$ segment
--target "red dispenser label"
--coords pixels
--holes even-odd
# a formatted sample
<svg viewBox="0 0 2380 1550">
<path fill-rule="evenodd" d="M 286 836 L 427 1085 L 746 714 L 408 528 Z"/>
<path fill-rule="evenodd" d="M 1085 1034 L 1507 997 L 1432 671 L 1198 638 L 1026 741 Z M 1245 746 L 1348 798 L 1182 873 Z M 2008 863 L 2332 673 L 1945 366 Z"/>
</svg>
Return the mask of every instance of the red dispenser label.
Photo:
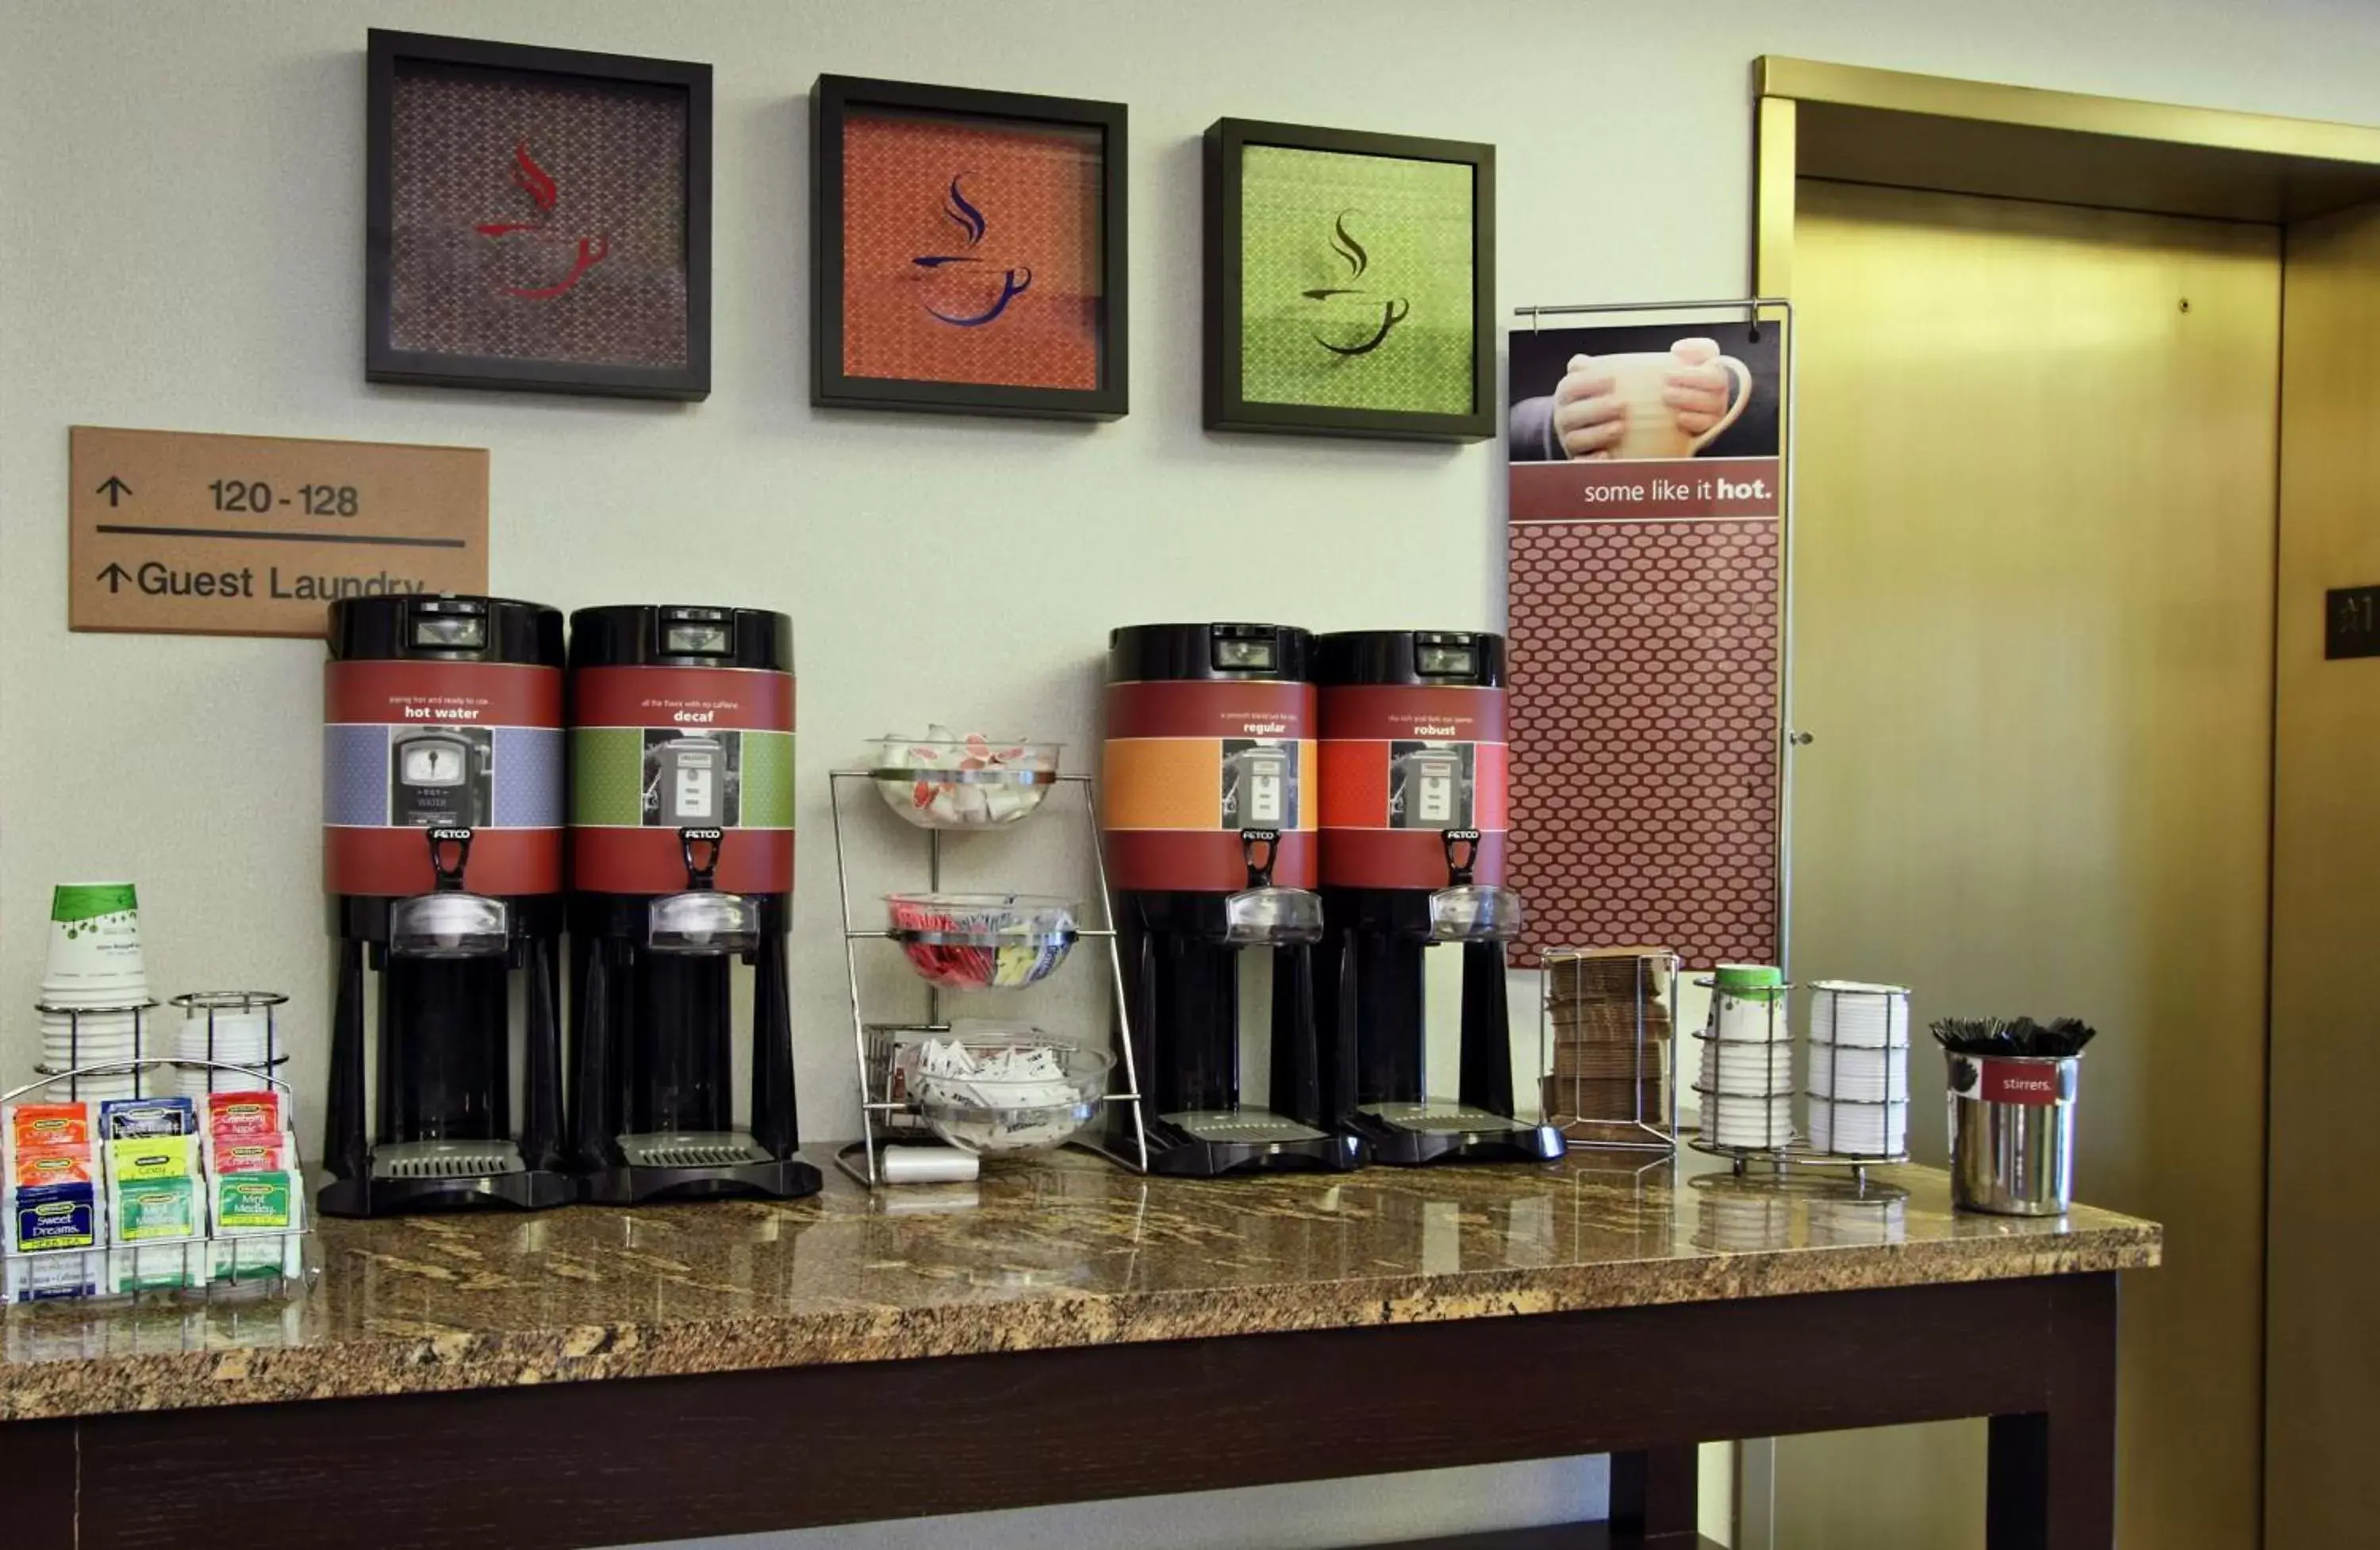
<svg viewBox="0 0 2380 1550">
<path fill-rule="evenodd" d="M 562 725 L 563 674 L 557 669 L 499 663 L 358 660 L 330 662 L 324 671 L 324 887 L 334 894 L 400 897 L 429 891 L 435 883 L 425 829 L 468 828 L 474 833 L 464 886 L 489 895 L 526 896 L 559 892 L 563 885 L 564 757 Z"/>
<path fill-rule="evenodd" d="M 1442 834 L 1449 829 L 1475 829 L 1481 834 L 1473 880 L 1492 886 L 1503 883 L 1508 817 L 1507 697 L 1501 689 L 1448 686 L 1357 685 L 1327 688 L 1320 693 L 1320 875 L 1325 887 L 1435 890 L 1450 882 Z"/>
<path fill-rule="evenodd" d="M 1111 684 L 1106 691 L 1106 735 L 1101 785 L 1106 862 L 1111 888 L 1137 891 L 1236 891 L 1248 884 L 1242 829 L 1279 830 L 1281 838 L 1271 880 L 1280 887 L 1315 887 L 1317 812 L 1310 790 L 1316 766 L 1316 689 L 1312 684 L 1235 681 L 1153 681 Z"/>
<path fill-rule="evenodd" d="M 715 886 L 735 893 L 785 893 L 794 888 L 795 678 L 789 672 L 657 666 L 590 668 L 572 674 L 570 842 L 573 887 L 582 891 L 648 895 L 679 891 L 689 886 L 680 831 L 697 828 L 722 831 Z"/>
</svg>

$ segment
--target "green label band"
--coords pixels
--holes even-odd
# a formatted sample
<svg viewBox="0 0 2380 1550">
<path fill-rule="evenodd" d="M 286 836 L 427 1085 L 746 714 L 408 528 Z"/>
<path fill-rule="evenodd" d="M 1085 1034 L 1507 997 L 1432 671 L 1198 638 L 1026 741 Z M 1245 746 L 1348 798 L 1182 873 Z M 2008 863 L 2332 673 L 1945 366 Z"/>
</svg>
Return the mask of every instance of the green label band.
<svg viewBox="0 0 2380 1550">
<path fill-rule="evenodd" d="M 571 733 L 569 822 L 577 827 L 647 827 L 646 791 L 656 777 L 643 728 L 576 728 Z M 783 732 L 743 730 L 711 733 L 712 738 L 732 747 L 731 764 L 738 792 L 732 820 L 712 821 L 705 826 L 739 829 L 793 829 L 795 822 L 795 735 Z"/>
<path fill-rule="evenodd" d="M 62 885 L 54 890 L 52 920 L 59 923 L 80 922 L 119 914 L 128 914 L 137 910 L 136 886 L 128 882 L 101 884 Z"/>
</svg>

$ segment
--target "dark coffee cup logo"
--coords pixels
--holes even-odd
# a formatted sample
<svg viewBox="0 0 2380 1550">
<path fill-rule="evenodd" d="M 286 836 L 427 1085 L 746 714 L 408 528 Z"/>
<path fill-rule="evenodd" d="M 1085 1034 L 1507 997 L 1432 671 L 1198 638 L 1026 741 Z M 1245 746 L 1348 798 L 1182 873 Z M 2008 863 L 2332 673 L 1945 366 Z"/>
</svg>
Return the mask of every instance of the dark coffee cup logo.
<svg viewBox="0 0 2380 1550">
<path fill-rule="evenodd" d="M 951 179 L 941 214 L 958 229 L 965 252 L 918 255 L 911 260 L 928 281 L 919 303 L 928 315 L 945 324 L 968 329 L 995 322 L 1032 284 L 1033 271 L 1026 264 L 1002 266 L 998 281 L 991 280 L 994 262 L 978 252 L 990 230 L 989 218 L 965 195 L 963 172 Z"/>
<path fill-rule="evenodd" d="M 1360 216 L 1358 211 L 1342 211 L 1333 224 L 1329 245 L 1348 272 L 1342 284 L 1314 287 L 1300 293 L 1306 300 L 1316 303 L 1320 319 L 1310 330 L 1316 343 L 1334 355 L 1349 357 L 1367 355 L 1383 345 L 1394 329 L 1410 316 L 1410 302 L 1360 284 L 1372 265 L 1369 252 L 1349 228 L 1350 218 Z"/>
<path fill-rule="evenodd" d="M 1973 1091 L 1980 1081 L 1979 1070 L 1973 1061 L 1961 1057 L 1951 1060 L 1949 1070 L 1949 1085 L 1954 1092 L 1964 1094 Z"/>
<path fill-rule="evenodd" d="M 577 234 L 557 227 L 553 218 L 560 195 L 559 181 L 539 163 L 524 139 L 514 147 L 512 183 L 528 198 L 535 212 L 530 219 L 489 221 L 472 228 L 509 255 L 520 255 L 509 261 L 504 274 L 491 283 L 498 292 L 524 300 L 547 302 L 576 288 L 590 270 L 609 256 L 609 239 L 606 234 Z M 556 256 L 556 248 L 569 248 L 567 260 Z M 555 273 L 566 260 L 566 272 Z"/>
</svg>

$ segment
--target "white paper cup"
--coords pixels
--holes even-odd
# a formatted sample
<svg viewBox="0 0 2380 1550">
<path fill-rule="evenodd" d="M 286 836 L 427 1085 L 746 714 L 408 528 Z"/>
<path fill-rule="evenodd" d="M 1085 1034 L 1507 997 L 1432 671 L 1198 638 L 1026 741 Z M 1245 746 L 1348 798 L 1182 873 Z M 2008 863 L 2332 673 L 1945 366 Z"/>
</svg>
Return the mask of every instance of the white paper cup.
<svg viewBox="0 0 2380 1550">
<path fill-rule="evenodd" d="M 1791 1097 L 1743 1097 L 1723 1095 L 1703 1096 L 1703 1125 L 1714 1141 L 1722 1145 L 1769 1148 L 1784 1146 L 1793 1138 Z"/>
<path fill-rule="evenodd" d="M 1910 991 L 1902 987 L 1843 981 L 1819 981 L 1814 985 L 1809 1014 L 1809 1031 L 1813 1041 L 1874 1047 L 1907 1047 L 1911 1042 Z"/>
<path fill-rule="evenodd" d="M 1728 1093 L 1771 1096 L 1792 1089 L 1792 1051 L 1790 1046 L 1752 1044 L 1731 1045 L 1718 1041 L 1706 1041 L 1701 1059 L 1702 1085 Z"/>
<path fill-rule="evenodd" d="M 145 980 L 136 892 L 130 882 L 62 883 L 54 891 L 43 987 L 66 989 L 95 985 L 114 987 L 134 980 Z"/>
<path fill-rule="evenodd" d="M 1813 1145 L 1822 1151 L 1848 1156 L 1895 1156 L 1906 1151 L 1907 1103 L 1870 1104 L 1814 1100 L 1810 1106 L 1810 1138 Z"/>
<path fill-rule="evenodd" d="M 190 1016 L 179 1025 L 176 1053 L 184 1060 L 205 1060 L 241 1064 L 256 1064 L 267 1058 L 268 1017 L 262 1011 L 245 1012 L 217 1011 L 212 1017 L 212 1049 L 210 1046 L 210 1020 L 204 1013 Z"/>
<path fill-rule="evenodd" d="M 1732 1043 L 1790 1043 L 1791 1038 L 1785 996 L 1781 990 L 1768 995 L 1742 996 L 1719 991 L 1713 995 L 1712 1028 L 1718 1041 Z"/>
<path fill-rule="evenodd" d="M 1906 1103 L 1910 1094 L 1906 1047 L 1869 1047 L 1813 1043 L 1809 1048 L 1806 1066 L 1806 1087 L 1815 1096 L 1873 1101 L 1893 1100 Z"/>
</svg>

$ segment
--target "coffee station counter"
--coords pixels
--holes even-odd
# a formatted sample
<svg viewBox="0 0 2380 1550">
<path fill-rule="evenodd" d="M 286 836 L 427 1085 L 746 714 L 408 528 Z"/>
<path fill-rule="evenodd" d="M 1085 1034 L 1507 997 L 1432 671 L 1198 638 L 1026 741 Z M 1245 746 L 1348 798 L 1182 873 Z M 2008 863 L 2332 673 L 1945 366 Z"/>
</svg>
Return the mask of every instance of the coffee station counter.
<svg viewBox="0 0 2380 1550">
<path fill-rule="evenodd" d="M 1863 1243 L 1813 1246 L 1809 1199 L 1855 1198 L 1847 1181 L 1745 1189 L 1743 1201 L 1782 1200 L 1774 1219 L 1730 1241 L 1723 1164 L 1682 1153 L 1680 1189 L 1668 1169 L 1582 1154 L 1541 1169 L 1461 1168 L 1208 1181 L 1135 1177 L 1080 1153 L 988 1170 L 980 1183 L 865 1193 L 831 1168 L 826 1191 L 806 1201 L 322 1222 L 323 1278 L 299 1304 L 93 1308 L 63 1303 L 10 1309 L 0 1321 L 0 1420 L 653 1376 L 1439 1321 L 2130 1269 L 2156 1264 L 2161 1236 L 2154 1225 L 2093 1208 L 2046 1220 L 1952 1214 L 1944 1174 L 1920 1167 L 1877 1169 L 1868 1187 L 1905 1190 L 1905 1203 Z"/>
<path fill-rule="evenodd" d="M 2047 1220 L 1953 1214 L 1944 1173 L 1904 1166 L 1849 1179 L 1741 1180 L 1697 1153 L 1656 1164 L 1580 1154 L 1543 1166 L 1468 1166 L 1211 1180 L 1136 1177 L 1084 1154 L 988 1169 L 980 1182 L 867 1193 L 829 1167 L 825 1191 L 803 1200 L 323 1221 L 322 1280 L 296 1304 L 20 1307 L 0 1314 L 0 1475 L 33 1483 L 33 1522 L 79 1523 L 83 1545 L 133 1544 L 219 1500 L 249 1544 L 309 1544 L 310 1513 L 340 1512 L 364 1542 L 434 1545 L 482 1543 L 599 1544 L 1611 1450 L 1614 1520 L 1692 1525 L 1694 1441 L 1966 1415 L 1993 1415 L 1994 1521 L 2036 1526 L 2112 1513 L 2116 1272 L 2159 1263 L 2158 1226 L 2087 1206 Z M 276 1515 L 258 1518 L 245 1495 L 256 1459 L 273 1459 Z M 637 1468 L 599 1468 L 609 1448 L 633 1442 Z"/>
</svg>

